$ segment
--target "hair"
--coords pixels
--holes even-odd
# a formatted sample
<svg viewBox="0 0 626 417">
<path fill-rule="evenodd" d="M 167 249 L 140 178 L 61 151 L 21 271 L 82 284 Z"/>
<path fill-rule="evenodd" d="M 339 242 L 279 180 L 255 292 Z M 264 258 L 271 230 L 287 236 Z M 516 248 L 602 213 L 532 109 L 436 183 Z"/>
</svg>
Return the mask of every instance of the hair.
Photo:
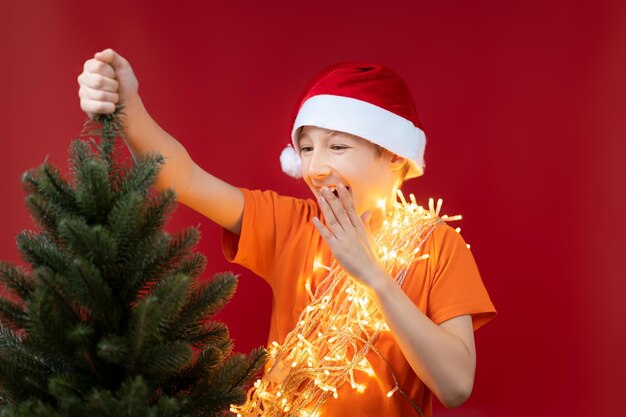
<svg viewBox="0 0 626 417">
<path fill-rule="evenodd" d="M 400 173 L 399 179 L 398 186 L 401 186 L 405 180 L 411 167 L 410 163 L 408 159 L 404 158 L 406 162 L 402 168 L 402 170 Z M 377 157 L 381 157 L 388 154 L 392 155 L 396 155 L 394 153 L 383 147 L 379 145 L 375 144 L 377 149 Z"/>
</svg>

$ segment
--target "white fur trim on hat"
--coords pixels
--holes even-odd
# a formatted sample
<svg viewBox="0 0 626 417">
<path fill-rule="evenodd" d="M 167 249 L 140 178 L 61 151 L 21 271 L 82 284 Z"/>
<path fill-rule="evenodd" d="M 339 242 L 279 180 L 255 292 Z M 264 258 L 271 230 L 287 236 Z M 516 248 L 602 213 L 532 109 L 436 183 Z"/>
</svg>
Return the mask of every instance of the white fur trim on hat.
<svg viewBox="0 0 626 417">
<path fill-rule="evenodd" d="M 295 150 L 293 146 L 289 144 L 285 147 L 281 153 L 280 158 L 281 167 L 284 173 L 294 178 L 301 178 L 301 159 Z"/>
<path fill-rule="evenodd" d="M 410 161 L 412 166 L 406 178 L 412 178 L 423 174 L 424 164 L 424 152 L 426 141 L 425 133 L 410 121 L 394 113 L 370 103 L 349 97 L 332 95 L 316 95 L 306 100 L 300 108 L 292 129 L 292 141 L 297 149 L 297 131 L 300 127 L 309 125 L 349 133 L 366 139 Z"/>
</svg>

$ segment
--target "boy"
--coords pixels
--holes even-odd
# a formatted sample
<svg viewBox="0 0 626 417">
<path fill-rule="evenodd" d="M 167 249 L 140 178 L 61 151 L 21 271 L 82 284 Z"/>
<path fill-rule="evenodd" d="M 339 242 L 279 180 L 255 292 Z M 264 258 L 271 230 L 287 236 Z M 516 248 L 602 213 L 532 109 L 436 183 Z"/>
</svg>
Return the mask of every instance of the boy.
<svg viewBox="0 0 626 417">
<path fill-rule="evenodd" d="M 298 414 L 279 387 L 286 386 L 290 372 L 319 370 L 312 392 L 318 394 L 313 410 L 324 416 L 402 416 L 417 412 L 427 416 L 432 414 L 432 394 L 447 407 L 457 407 L 469 397 L 473 386 L 476 358 L 473 331 L 495 317 L 495 311 L 478 273 L 473 257 L 459 234 L 445 224 L 430 224 L 414 249 L 425 256 L 404 269 L 402 281 L 385 267 L 371 237 L 382 230 L 388 215 L 396 211 L 395 192 L 404 179 L 422 175 L 425 138 L 408 88 L 396 74 L 379 65 L 342 64 L 327 69 L 312 80 L 299 104 L 292 132 L 294 148 L 301 158 L 300 173 L 318 201 L 301 200 L 266 192 L 235 188 L 197 167 L 180 143 L 164 131 L 150 118 L 138 94 L 138 82 L 126 60 L 109 48 L 87 61 L 79 78 L 81 107 L 88 115 L 114 112 L 116 102 L 123 102 L 126 114 L 125 129 L 127 143 L 133 155 L 157 150 L 167 159 L 156 185 L 175 189 L 179 201 L 205 215 L 225 229 L 222 245 L 226 257 L 249 268 L 272 285 L 274 300 L 269 340 L 276 362 L 256 388 L 273 389 L 252 397 L 253 402 L 272 399 L 262 407 L 280 406 L 272 415 L 309 415 L 303 408 Z M 363 352 L 362 369 L 373 376 L 369 377 L 349 363 L 350 384 L 332 384 L 321 381 L 347 367 L 343 359 L 330 357 L 326 345 L 345 335 L 336 327 L 337 336 L 329 337 L 323 320 L 311 327 L 309 311 L 320 311 L 342 295 L 332 289 L 321 307 L 315 288 L 332 285 L 324 276 L 343 277 L 347 275 L 360 285 L 346 287 L 346 291 L 364 291 L 359 299 L 374 304 L 376 314 L 381 315 L 390 332 L 379 332 L 370 340 L 366 320 L 361 317 L 363 332 L 368 335 L 361 344 L 351 344 L 349 361 Z M 324 365 L 300 363 L 286 347 L 294 342 L 320 354 L 326 361 Z M 298 396 L 308 389 L 303 378 L 295 385 Z M 308 334 L 318 334 L 323 343 L 309 343 Z M 298 331 L 299 327 L 309 329 L 304 337 Z M 247 408 L 248 415 L 262 415 Z M 369 349 L 359 351 L 364 343 Z M 337 366 L 327 365 L 335 359 Z"/>
</svg>

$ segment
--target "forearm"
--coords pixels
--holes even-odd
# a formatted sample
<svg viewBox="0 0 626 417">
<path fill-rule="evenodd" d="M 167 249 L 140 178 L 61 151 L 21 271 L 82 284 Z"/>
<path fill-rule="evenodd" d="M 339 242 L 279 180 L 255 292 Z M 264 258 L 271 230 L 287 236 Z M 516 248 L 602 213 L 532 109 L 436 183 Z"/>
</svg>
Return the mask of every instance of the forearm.
<svg viewBox="0 0 626 417">
<path fill-rule="evenodd" d="M 126 116 L 124 122 L 125 141 L 130 151 L 135 159 L 140 155 L 150 152 L 159 152 L 165 159 L 165 164 L 162 168 L 157 179 L 157 187 L 164 189 L 170 187 L 175 189 L 177 193 L 184 192 L 182 188 L 188 180 L 194 164 L 185 148 L 173 137 L 164 130 L 154 121 L 145 108 L 139 95 L 134 93 L 124 104 L 124 112 Z"/>
<path fill-rule="evenodd" d="M 392 279 L 387 273 L 381 273 L 381 277 L 375 280 L 377 284 L 370 287 L 372 295 L 401 350 L 412 368 L 417 375 L 433 392 L 446 407 L 456 407 L 465 401 L 471 392 L 473 385 L 475 369 L 475 357 L 462 340 L 434 323 L 421 311 Z"/>
<path fill-rule="evenodd" d="M 126 101 L 124 109 L 126 116 L 124 131 L 127 145 L 134 157 L 150 152 L 159 152 L 165 159 L 165 163 L 158 175 L 156 184 L 159 189 L 173 188 L 176 193 L 176 197 L 179 202 L 197 211 L 233 233 L 239 233 L 241 229 L 241 218 L 243 211 L 243 196 L 240 190 L 201 169 L 191 158 L 183 146 L 152 119 L 144 107 L 138 94 L 134 94 Z"/>
</svg>

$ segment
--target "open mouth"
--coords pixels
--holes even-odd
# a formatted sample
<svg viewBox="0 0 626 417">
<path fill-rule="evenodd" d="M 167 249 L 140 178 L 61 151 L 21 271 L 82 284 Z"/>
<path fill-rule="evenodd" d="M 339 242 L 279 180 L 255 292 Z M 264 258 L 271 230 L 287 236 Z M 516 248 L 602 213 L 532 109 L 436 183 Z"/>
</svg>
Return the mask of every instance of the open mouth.
<svg viewBox="0 0 626 417">
<path fill-rule="evenodd" d="M 332 189 L 331 187 L 331 191 L 335 196 L 335 197 L 339 198 L 339 194 L 337 189 L 333 187 Z M 351 191 L 350 187 L 346 187 L 347 191 L 349 192 Z"/>
</svg>

